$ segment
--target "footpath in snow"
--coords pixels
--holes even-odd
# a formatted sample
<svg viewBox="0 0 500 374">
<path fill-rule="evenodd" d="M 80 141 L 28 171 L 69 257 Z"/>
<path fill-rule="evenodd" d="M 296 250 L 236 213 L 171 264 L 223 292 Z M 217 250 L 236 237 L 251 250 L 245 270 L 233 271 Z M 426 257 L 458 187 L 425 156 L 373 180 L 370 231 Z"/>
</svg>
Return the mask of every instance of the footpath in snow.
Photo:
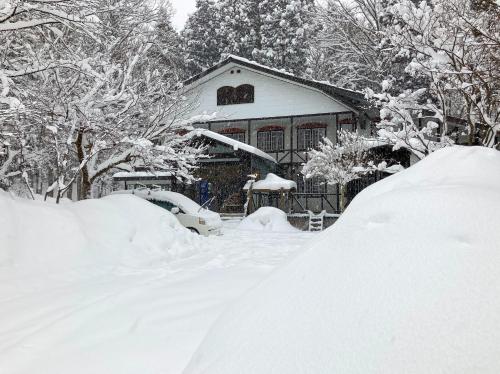
<svg viewBox="0 0 500 374">
<path fill-rule="evenodd" d="M 193 234 L 177 225 L 169 213 L 133 197 L 114 197 L 105 201 L 106 209 L 97 202 L 70 204 L 58 207 L 41 203 L 13 201 L 7 194 L 0 194 L 0 313 L 0 374 L 75 374 L 79 373 L 106 374 L 151 373 L 180 374 L 212 324 L 228 305 L 264 278 L 277 266 L 287 261 L 305 248 L 313 234 L 296 231 L 292 233 L 260 232 L 238 229 L 238 222 L 226 222 L 223 236 L 204 238 Z M 102 234 L 100 238 L 88 238 L 95 232 L 117 226 L 121 232 Z M 153 237 L 152 227 L 163 226 L 166 236 Z M 97 212 L 102 209 L 102 217 L 91 223 L 86 220 Z M 40 237 L 44 232 L 50 233 L 54 237 Z M 121 221 L 119 217 L 126 214 L 129 218 Z M 114 218 L 113 226 L 105 222 Z M 125 237 L 117 241 L 116 234 Z M 80 230 L 81 223 L 88 230 Z M 164 243 L 161 249 L 155 243 Z M 142 214 L 146 220 L 138 219 Z"/>
</svg>

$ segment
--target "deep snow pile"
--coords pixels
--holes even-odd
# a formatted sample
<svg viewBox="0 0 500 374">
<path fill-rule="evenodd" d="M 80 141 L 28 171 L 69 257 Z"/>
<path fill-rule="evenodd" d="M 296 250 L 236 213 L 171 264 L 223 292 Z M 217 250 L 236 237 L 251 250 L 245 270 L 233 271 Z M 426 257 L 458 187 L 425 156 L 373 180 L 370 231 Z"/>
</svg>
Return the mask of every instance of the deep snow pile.
<svg viewBox="0 0 500 374">
<path fill-rule="evenodd" d="M 13 272 L 34 277 L 65 272 L 78 272 L 86 275 L 111 268 L 128 267 L 139 267 L 153 262 L 159 266 L 169 260 L 185 255 L 184 251 L 193 251 L 197 246 L 198 239 L 183 228 L 172 214 L 165 210 L 134 196 L 112 196 L 102 199 L 84 201 L 72 204 L 58 205 L 16 198 L 0 190 L 0 273 L 4 274 Z"/>
<path fill-rule="evenodd" d="M 242 230 L 269 231 L 267 232 L 287 232 L 298 231 L 288 222 L 286 213 L 279 209 L 271 207 L 261 207 L 256 211 L 243 219 L 238 228 Z"/>
<path fill-rule="evenodd" d="M 500 158 L 500 152 L 491 149 L 455 147 L 438 151 L 416 165 L 368 188 L 356 198 L 336 225 L 323 233 L 312 248 L 273 274 L 218 320 L 184 373 L 228 373 L 339 373 L 388 374 L 469 373 L 496 374 L 500 372 Z"/>
<path fill-rule="evenodd" d="M 81 202 L 61 206 L 12 198 L 6 194 L 0 194 L 0 374 L 130 374 L 147 373 L 180 374 L 210 327 L 226 306 L 257 283 L 278 265 L 302 251 L 309 239 L 309 232 L 284 233 L 241 231 L 236 228 L 236 222 L 225 222 L 223 236 L 200 237 L 179 226 L 170 213 L 140 198 L 120 195 L 94 201 Z"/>
</svg>

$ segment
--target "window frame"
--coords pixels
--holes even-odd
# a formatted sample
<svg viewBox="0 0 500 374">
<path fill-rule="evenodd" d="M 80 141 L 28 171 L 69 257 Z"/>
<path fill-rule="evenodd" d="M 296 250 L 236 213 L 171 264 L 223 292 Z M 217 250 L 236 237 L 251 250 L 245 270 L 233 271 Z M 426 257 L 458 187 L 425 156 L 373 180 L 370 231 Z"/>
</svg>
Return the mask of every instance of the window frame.
<svg viewBox="0 0 500 374">
<path fill-rule="evenodd" d="M 218 88 L 216 93 L 217 97 L 217 106 L 235 105 L 248 104 L 253 104 L 255 101 L 255 87 L 250 84 L 243 84 L 236 87 L 230 86 L 223 86 Z"/>
<path fill-rule="evenodd" d="M 281 152 L 285 150 L 285 129 L 280 126 L 267 126 L 262 128 L 257 131 L 257 148 L 263 151 L 268 152 Z M 264 136 L 267 139 L 263 139 Z"/>
<path fill-rule="evenodd" d="M 328 133 L 327 129 L 327 125 L 323 123 L 309 123 L 298 126 L 296 135 L 297 143 L 297 150 L 301 151 L 305 151 L 311 149 L 317 149 L 321 140 L 327 137 Z M 308 139 L 306 142 L 305 138 L 308 133 Z M 322 130 L 323 134 L 320 133 Z"/>
<path fill-rule="evenodd" d="M 218 133 L 222 135 L 237 141 L 239 141 L 243 143 L 246 143 L 246 130 L 239 128 L 234 127 L 232 128 L 225 128 L 218 131 Z M 242 136 L 242 140 L 238 138 Z"/>
<path fill-rule="evenodd" d="M 244 143 L 246 143 L 246 132 L 244 131 L 240 132 L 228 133 L 221 133 L 221 135 L 223 135 L 231 139 Z M 238 138 L 242 136 L 242 139 Z"/>
</svg>

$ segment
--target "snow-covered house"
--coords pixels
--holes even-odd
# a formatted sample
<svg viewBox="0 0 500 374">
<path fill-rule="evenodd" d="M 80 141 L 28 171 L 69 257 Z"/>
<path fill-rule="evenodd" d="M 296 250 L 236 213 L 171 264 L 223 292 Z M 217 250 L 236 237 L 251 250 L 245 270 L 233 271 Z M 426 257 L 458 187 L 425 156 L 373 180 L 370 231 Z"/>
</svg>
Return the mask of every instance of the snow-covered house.
<svg viewBox="0 0 500 374">
<path fill-rule="evenodd" d="M 296 205 L 295 210 L 338 210 L 338 195 L 335 187 L 327 187 L 318 180 L 304 180 L 300 172 L 303 164 L 306 160 L 306 150 L 316 147 L 323 137 L 327 137 L 335 143 L 339 129 L 371 133 L 373 119 L 379 115 L 371 110 L 362 93 L 339 88 L 330 84 L 301 78 L 236 56 L 229 56 L 218 64 L 191 78 L 185 82 L 185 93 L 190 101 L 190 116 L 200 116 L 211 119 L 197 124 L 197 126 L 253 146 L 273 156 L 279 163 L 284 177 L 297 182 Z"/>
</svg>

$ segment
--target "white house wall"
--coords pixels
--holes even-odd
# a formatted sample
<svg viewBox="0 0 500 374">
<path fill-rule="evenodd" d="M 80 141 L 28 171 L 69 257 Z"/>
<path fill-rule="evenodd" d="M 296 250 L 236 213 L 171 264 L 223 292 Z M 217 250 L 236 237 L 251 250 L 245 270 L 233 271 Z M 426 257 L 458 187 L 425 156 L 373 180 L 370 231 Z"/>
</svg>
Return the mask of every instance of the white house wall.
<svg viewBox="0 0 500 374">
<path fill-rule="evenodd" d="M 344 112 L 352 110 L 318 90 L 297 84 L 234 64 L 230 64 L 193 83 L 192 87 L 188 87 L 187 95 L 192 103 L 191 115 L 210 114 L 217 112 L 217 118 L 223 120 L 286 116 L 291 116 L 320 113 Z M 227 86 L 237 87 L 243 84 L 252 84 L 255 89 L 255 102 L 250 104 L 242 104 L 217 106 L 217 91 L 220 87 Z"/>
</svg>

